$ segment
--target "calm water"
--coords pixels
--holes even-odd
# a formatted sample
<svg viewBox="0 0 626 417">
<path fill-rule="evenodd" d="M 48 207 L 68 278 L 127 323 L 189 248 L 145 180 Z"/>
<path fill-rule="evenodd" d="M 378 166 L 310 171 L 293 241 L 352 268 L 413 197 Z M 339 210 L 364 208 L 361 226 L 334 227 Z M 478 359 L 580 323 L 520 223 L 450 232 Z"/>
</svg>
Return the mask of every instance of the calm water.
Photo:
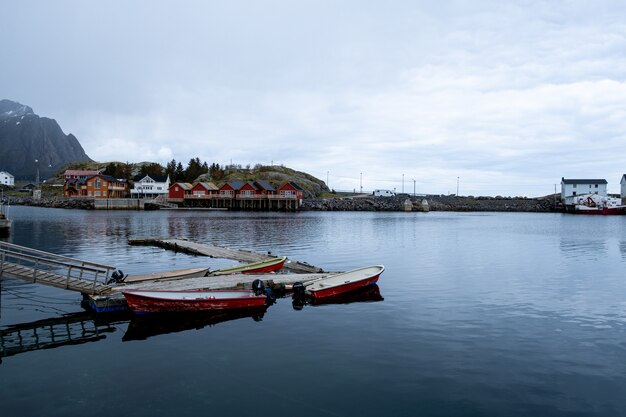
<svg viewBox="0 0 626 417">
<path fill-rule="evenodd" d="M 0 329 L 13 337 L 2 349 L 15 349 L 18 328 L 27 351 L 13 350 L 0 363 L 0 415 L 5 416 L 94 416 L 107 415 L 170 416 L 626 416 L 626 217 L 581 217 L 555 214 L 363 213 L 252 214 L 219 212 L 97 212 L 11 207 L 14 228 L 10 242 L 69 256 L 114 265 L 132 274 L 199 266 L 231 266 L 233 261 L 196 257 L 151 247 L 128 246 L 127 238 L 145 236 L 181 236 L 197 241 L 281 254 L 331 270 L 345 270 L 381 263 L 387 267 L 378 284 L 383 301 L 307 306 L 296 312 L 287 298 L 270 307 L 261 320 L 245 317 L 179 319 L 161 322 L 131 320 L 128 315 L 94 318 L 81 312 L 80 295 L 2 278 Z M 62 328 L 80 329 L 71 338 L 62 335 Z M 59 330 L 53 341 L 45 329 L 51 327 Z"/>
</svg>

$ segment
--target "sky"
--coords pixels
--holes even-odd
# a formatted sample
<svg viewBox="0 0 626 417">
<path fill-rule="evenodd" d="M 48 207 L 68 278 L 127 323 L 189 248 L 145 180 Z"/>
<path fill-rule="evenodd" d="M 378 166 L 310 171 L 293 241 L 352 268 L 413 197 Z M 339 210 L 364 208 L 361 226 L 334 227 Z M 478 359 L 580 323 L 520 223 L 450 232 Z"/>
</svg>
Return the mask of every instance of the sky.
<svg viewBox="0 0 626 417">
<path fill-rule="evenodd" d="M 620 0 L 420 1 L 318 0 L 212 1 L 109 0 L 97 2 L 77 0 L 0 0 L 0 37 L 1 43 L 0 96 L 32 107 L 36 114 L 56 119 L 66 134 L 73 133 L 91 158 L 101 162 L 181 161 L 184 167 L 191 158 L 223 165 L 282 165 L 314 175 L 336 190 L 387 189 L 410 193 L 538 197 L 560 191 L 561 178 L 606 178 L 609 192 L 619 193 L 619 182 L 626 168 L 626 2 Z"/>
</svg>

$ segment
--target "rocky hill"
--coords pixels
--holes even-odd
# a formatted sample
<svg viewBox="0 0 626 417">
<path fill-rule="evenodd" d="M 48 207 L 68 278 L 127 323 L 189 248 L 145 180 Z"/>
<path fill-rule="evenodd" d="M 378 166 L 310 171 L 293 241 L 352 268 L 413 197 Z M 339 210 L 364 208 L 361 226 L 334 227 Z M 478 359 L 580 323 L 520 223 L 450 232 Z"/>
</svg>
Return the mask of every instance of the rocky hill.
<svg viewBox="0 0 626 417">
<path fill-rule="evenodd" d="M 39 170 L 40 178 L 44 179 L 53 175 L 67 163 L 77 161 L 91 161 L 74 135 L 66 135 L 55 120 L 35 114 L 31 107 L 9 100 L 0 100 L 0 170 L 6 171 L 14 175 L 16 180 L 35 180 L 37 170 Z"/>
</svg>

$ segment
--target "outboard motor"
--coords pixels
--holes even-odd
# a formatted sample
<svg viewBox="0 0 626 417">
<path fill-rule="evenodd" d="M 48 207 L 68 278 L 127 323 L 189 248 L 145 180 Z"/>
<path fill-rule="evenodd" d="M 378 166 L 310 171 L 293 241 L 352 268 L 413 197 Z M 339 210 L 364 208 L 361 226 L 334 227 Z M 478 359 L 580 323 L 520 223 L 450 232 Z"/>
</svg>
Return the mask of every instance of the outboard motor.
<svg viewBox="0 0 626 417">
<path fill-rule="evenodd" d="M 292 287 L 293 291 L 293 298 L 299 298 L 304 299 L 305 293 L 305 287 L 303 283 L 301 282 L 295 282 Z"/>
<path fill-rule="evenodd" d="M 255 294 L 256 295 L 260 295 L 264 293 L 265 293 L 265 286 L 262 280 L 258 279 L 255 279 L 252 284 L 252 289 Z"/>
<path fill-rule="evenodd" d="M 122 271 L 118 269 L 116 269 L 111 275 L 110 279 L 108 280 L 106 284 L 113 283 L 120 283 L 124 281 L 126 277 Z"/>
</svg>

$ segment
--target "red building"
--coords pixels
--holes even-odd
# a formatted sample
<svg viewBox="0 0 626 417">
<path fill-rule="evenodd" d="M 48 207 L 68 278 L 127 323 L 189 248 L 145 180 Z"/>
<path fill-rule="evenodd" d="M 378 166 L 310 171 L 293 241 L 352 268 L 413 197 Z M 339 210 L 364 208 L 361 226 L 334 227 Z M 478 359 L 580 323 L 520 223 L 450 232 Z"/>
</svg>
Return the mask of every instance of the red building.
<svg viewBox="0 0 626 417">
<path fill-rule="evenodd" d="M 286 182 L 277 188 L 277 194 L 282 198 L 293 198 L 299 201 L 301 201 L 303 197 L 303 189 L 294 182 Z"/>
<path fill-rule="evenodd" d="M 194 185 L 191 190 L 191 193 L 194 198 L 209 198 L 213 195 L 217 194 L 219 192 L 219 188 L 211 182 L 199 182 Z"/>
<path fill-rule="evenodd" d="M 191 194 L 192 187 L 190 183 L 177 182 L 169 187 L 168 192 L 168 197 L 171 199 L 178 199 L 183 200 L 186 196 Z"/>
<path fill-rule="evenodd" d="M 237 180 L 233 180 L 226 183 L 220 187 L 218 193 L 221 198 L 235 198 L 239 191 L 245 184 L 243 181 Z"/>
</svg>

